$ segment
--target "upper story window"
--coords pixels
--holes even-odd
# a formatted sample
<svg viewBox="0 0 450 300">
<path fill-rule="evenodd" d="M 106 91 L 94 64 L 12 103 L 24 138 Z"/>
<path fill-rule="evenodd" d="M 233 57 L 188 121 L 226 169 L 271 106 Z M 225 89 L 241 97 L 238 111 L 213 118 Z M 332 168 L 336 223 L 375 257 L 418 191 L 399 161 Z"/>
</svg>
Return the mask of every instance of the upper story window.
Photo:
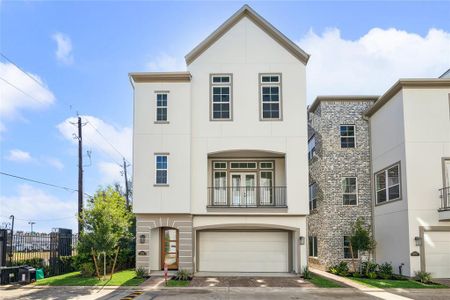
<svg viewBox="0 0 450 300">
<path fill-rule="evenodd" d="M 355 125 L 340 125 L 340 138 L 341 148 L 354 148 L 355 146 Z"/>
<path fill-rule="evenodd" d="M 155 157 L 155 184 L 160 185 L 164 185 L 168 184 L 168 155 L 162 154 L 156 154 Z"/>
<path fill-rule="evenodd" d="M 210 86 L 211 92 L 211 120 L 232 120 L 232 78 L 231 74 L 215 74 L 211 76 Z"/>
<path fill-rule="evenodd" d="M 357 205 L 357 178 L 355 177 L 347 177 L 342 179 L 342 189 L 343 201 L 343 205 Z"/>
<path fill-rule="evenodd" d="M 317 236 L 309 236 L 309 256 L 312 257 L 317 257 L 318 255 L 318 251 Z"/>
<path fill-rule="evenodd" d="M 156 95 L 156 121 L 159 122 L 166 122 L 167 120 L 167 111 L 168 106 L 167 103 L 168 95 L 165 91 L 165 93 L 159 93 L 159 91 Z"/>
<path fill-rule="evenodd" d="M 400 199 L 401 195 L 400 193 L 401 189 L 400 166 L 399 162 L 398 164 L 393 165 L 375 174 L 376 201 L 377 205 L 378 204 L 391 201 Z"/>
<path fill-rule="evenodd" d="M 313 183 L 309 185 L 309 207 L 310 211 L 314 209 L 316 209 L 317 205 L 317 184 L 315 183 Z"/>
<path fill-rule="evenodd" d="M 311 160 L 314 156 L 316 148 L 316 142 L 315 135 L 314 135 L 309 139 L 308 144 L 308 160 Z"/>
<path fill-rule="evenodd" d="M 281 74 L 260 74 L 260 102 L 261 120 L 281 120 Z"/>
</svg>

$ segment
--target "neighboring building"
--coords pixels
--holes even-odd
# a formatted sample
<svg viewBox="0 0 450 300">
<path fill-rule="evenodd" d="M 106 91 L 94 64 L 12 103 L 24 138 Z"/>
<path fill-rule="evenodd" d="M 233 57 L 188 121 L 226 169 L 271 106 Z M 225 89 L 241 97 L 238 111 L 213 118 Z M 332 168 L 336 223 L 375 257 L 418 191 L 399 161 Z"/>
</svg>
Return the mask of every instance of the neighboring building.
<svg viewBox="0 0 450 300">
<path fill-rule="evenodd" d="M 309 151 L 308 155 L 310 175 L 310 214 L 308 218 L 309 252 L 309 262 L 311 266 L 326 270 L 341 261 L 351 259 L 349 242 L 352 226 L 358 217 L 363 217 L 369 227 L 371 223 L 372 198 L 371 189 L 370 154 L 369 124 L 362 114 L 377 100 L 379 96 L 319 96 L 308 109 L 309 117 Z"/>
<path fill-rule="evenodd" d="M 388 90 L 364 115 L 370 118 L 371 152 L 372 161 L 371 170 L 374 179 L 374 235 L 377 243 L 376 252 L 377 263 L 392 262 L 395 271 L 399 273 L 399 267 L 402 266 L 402 274 L 409 276 L 420 270 L 430 272 L 434 278 L 450 278 L 450 205 L 449 201 L 450 173 L 450 79 L 441 79 L 401 79 Z"/>
<path fill-rule="evenodd" d="M 305 67 L 309 56 L 250 8 L 244 6 L 186 56 L 187 72 L 169 73 L 130 73 L 134 90 L 133 175 L 134 183 L 134 210 L 137 218 L 137 266 L 153 271 L 163 270 L 165 262 L 169 269 L 185 269 L 190 271 L 227 272 L 299 272 L 307 263 L 307 250 L 305 240 L 307 233 L 306 216 L 308 212 L 308 176 L 306 114 L 306 90 Z"/>
</svg>

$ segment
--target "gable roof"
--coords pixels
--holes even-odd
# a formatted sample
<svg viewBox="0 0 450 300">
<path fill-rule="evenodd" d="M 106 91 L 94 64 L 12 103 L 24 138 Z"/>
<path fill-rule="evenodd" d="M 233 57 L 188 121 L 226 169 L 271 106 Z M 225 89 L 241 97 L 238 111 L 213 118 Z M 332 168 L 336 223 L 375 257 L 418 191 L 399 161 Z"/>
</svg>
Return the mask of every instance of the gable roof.
<svg viewBox="0 0 450 300">
<path fill-rule="evenodd" d="M 365 111 L 364 115 L 367 117 L 370 117 L 378 111 L 381 107 L 395 96 L 398 92 L 404 88 L 450 88 L 450 79 L 446 78 L 435 79 L 433 78 L 415 78 L 413 79 L 400 79 L 388 90 L 375 102 L 375 104 Z"/>
<path fill-rule="evenodd" d="M 306 65 L 310 56 L 298 46 L 279 31 L 272 25 L 257 13 L 248 5 L 245 5 L 240 9 L 191 51 L 185 56 L 186 64 L 189 65 L 213 44 L 219 39 L 244 17 L 248 18 L 256 25 L 270 36 L 295 57 Z"/>
</svg>

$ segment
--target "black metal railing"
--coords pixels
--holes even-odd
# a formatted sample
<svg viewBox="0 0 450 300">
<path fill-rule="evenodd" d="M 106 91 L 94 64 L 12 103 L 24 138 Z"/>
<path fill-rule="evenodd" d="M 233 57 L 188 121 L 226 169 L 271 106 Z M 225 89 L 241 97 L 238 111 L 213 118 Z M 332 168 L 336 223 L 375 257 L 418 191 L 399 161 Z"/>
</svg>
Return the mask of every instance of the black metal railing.
<svg viewBox="0 0 450 300">
<path fill-rule="evenodd" d="M 286 187 L 252 186 L 238 186 L 234 187 L 208 187 L 208 206 L 211 207 L 287 207 L 286 202 Z"/>
<path fill-rule="evenodd" d="M 441 202 L 441 206 L 439 210 L 450 210 L 450 187 L 445 187 L 441 189 L 439 189 L 440 193 Z"/>
</svg>

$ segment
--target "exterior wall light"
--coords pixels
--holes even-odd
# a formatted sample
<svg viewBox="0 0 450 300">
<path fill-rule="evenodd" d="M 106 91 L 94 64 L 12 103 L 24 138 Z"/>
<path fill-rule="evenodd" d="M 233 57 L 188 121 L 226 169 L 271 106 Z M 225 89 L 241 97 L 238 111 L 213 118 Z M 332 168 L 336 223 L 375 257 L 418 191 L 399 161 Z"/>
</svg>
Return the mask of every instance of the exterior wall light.
<svg viewBox="0 0 450 300">
<path fill-rule="evenodd" d="M 143 244 L 145 243 L 146 238 L 144 234 L 143 234 L 141 235 L 140 236 L 140 243 Z"/>
<path fill-rule="evenodd" d="M 415 245 L 418 246 L 422 246 L 422 238 L 416 236 L 414 239 L 415 241 Z"/>
<path fill-rule="evenodd" d="M 300 245 L 304 245 L 305 243 L 305 237 L 304 236 L 300 236 L 299 239 L 299 241 Z"/>
</svg>

